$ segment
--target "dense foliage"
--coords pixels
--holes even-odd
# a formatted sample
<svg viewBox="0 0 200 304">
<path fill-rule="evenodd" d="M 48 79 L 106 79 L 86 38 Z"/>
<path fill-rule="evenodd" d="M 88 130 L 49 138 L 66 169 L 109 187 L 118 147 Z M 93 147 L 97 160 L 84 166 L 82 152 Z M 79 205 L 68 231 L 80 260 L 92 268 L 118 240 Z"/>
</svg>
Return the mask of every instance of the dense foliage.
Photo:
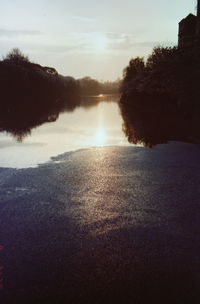
<svg viewBox="0 0 200 304">
<path fill-rule="evenodd" d="M 27 56 L 23 55 L 18 49 L 13 49 L 0 63 L 0 89 L 1 94 L 0 103 L 0 131 L 5 131 L 10 132 L 15 135 L 18 140 L 20 140 L 29 133 L 32 128 L 46 122 L 54 121 L 62 111 L 71 111 L 80 105 L 80 93 L 78 83 L 71 77 L 64 77 L 58 74 L 54 68 L 41 66 L 41 65 L 30 62 Z"/>
<path fill-rule="evenodd" d="M 200 138 L 200 125 L 199 121 L 200 115 L 200 90 L 199 86 L 200 72 L 200 61 L 199 56 L 191 51 L 181 51 L 176 47 L 170 48 L 157 47 L 153 49 L 152 53 L 145 62 L 144 58 L 138 57 L 130 61 L 128 67 L 125 67 L 121 89 L 122 96 L 120 102 L 121 113 L 124 119 L 124 131 L 130 142 L 137 143 L 141 142 L 150 146 L 170 140 L 177 140 L 198 141 Z"/>
<path fill-rule="evenodd" d="M 115 94 L 119 93 L 120 81 L 121 80 L 117 80 L 113 82 L 108 81 L 104 82 L 101 81 L 101 82 L 88 76 L 77 80 L 78 81 L 82 95 L 90 95 L 109 94 Z"/>
<path fill-rule="evenodd" d="M 73 77 L 59 75 L 57 71 L 51 67 L 47 67 L 31 62 L 19 49 L 15 48 L 6 55 L 0 63 L 0 87 L 1 91 L 0 106 L 0 131 L 6 131 L 12 134 L 18 141 L 22 141 L 24 137 L 31 133 L 31 129 L 36 127 L 46 122 L 52 122 L 56 120 L 61 112 L 67 111 L 71 111 L 80 106 L 89 108 L 105 100 L 102 95 L 100 99 L 98 94 L 117 93 L 119 86 L 119 82 L 100 82 L 87 76 L 76 81 Z"/>
</svg>

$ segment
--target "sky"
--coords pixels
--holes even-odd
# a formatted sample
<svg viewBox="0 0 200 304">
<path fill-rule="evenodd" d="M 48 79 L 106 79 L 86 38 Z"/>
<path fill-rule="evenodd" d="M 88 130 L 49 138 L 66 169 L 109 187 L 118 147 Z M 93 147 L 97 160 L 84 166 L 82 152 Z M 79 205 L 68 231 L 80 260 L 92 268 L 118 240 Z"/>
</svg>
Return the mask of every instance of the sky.
<svg viewBox="0 0 200 304">
<path fill-rule="evenodd" d="M 137 56 L 146 57 L 151 51 L 154 46 L 172 46 L 177 44 L 178 22 L 189 14 L 196 12 L 196 0 L 172 0 L 174 1 L 154 0 L 150 1 L 144 0 L 60 0 L 0 0 L 0 57 L 5 56 L 12 48 L 17 47 L 32 61 L 45 66 L 55 67 L 60 74 L 77 78 L 88 76 L 104 81 L 108 80 L 112 81 L 122 77 L 123 69 L 127 66 L 130 59 Z"/>
</svg>

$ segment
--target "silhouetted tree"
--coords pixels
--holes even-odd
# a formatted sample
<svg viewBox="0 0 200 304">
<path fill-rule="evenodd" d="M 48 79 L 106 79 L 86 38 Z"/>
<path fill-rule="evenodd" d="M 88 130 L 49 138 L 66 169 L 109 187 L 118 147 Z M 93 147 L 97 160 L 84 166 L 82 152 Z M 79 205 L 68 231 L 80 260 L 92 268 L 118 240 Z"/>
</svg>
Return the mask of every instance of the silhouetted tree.
<svg viewBox="0 0 200 304">
<path fill-rule="evenodd" d="M 7 56 L 3 59 L 6 60 L 12 61 L 16 63 L 25 63 L 30 62 L 28 56 L 24 55 L 18 48 L 14 48 L 6 55 Z"/>
<path fill-rule="evenodd" d="M 128 67 L 125 68 L 123 82 L 122 80 L 120 106 L 122 115 L 124 119 L 124 131 L 131 143 L 142 142 L 150 146 L 157 143 L 165 142 L 168 140 L 183 140 L 200 139 L 200 90 L 199 86 L 200 72 L 200 58 L 190 51 L 183 51 L 175 47 L 155 47 L 145 62 L 143 58 L 138 57 L 130 61 Z"/>
<path fill-rule="evenodd" d="M 153 69 L 162 65 L 168 65 L 171 60 L 175 59 L 177 54 L 178 54 L 178 48 L 176 47 L 155 47 L 152 52 L 153 53 L 149 55 L 146 62 L 146 68 Z"/>
<path fill-rule="evenodd" d="M 124 82 L 128 81 L 136 77 L 142 73 L 143 71 L 144 73 L 145 65 L 144 58 L 142 57 L 137 57 L 135 58 L 130 60 L 129 65 L 124 69 L 123 74 L 123 78 Z"/>
<path fill-rule="evenodd" d="M 84 95 L 96 95 L 100 93 L 100 85 L 98 81 L 88 76 L 87 76 L 83 78 L 78 80 L 80 86 L 81 92 Z"/>
<path fill-rule="evenodd" d="M 30 62 L 27 57 L 22 54 L 18 49 L 13 49 L 0 63 L 0 83 L 1 87 L 0 96 L 0 131 L 6 131 L 12 133 L 15 138 L 19 141 L 22 141 L 24 137 L 30 134 L 32 128 L 40 125 L 45 122 L 51 122 L 58 118 L 59 112 L 72 111 L 80 105 L 80 92 L 78 84 L 72 77 L 64 77 L 58 74 L 54 68 L 41 66 L 41 65 Z"/>
</svg>

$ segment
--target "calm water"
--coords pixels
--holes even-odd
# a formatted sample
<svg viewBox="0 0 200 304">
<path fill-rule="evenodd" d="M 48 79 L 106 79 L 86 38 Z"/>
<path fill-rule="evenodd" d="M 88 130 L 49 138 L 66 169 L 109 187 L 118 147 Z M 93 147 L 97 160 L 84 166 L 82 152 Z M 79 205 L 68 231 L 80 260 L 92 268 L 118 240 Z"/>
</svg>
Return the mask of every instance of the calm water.
<svg viewBox="0 0 200 304">
<path fill-rule="evenodd" d="M 0 229 L 3 233 L 0 238 L 1 251 L 0 264 L 3 268 L 3 303 L 7 304 L 14 303 L 68 303 L 79 304 L 142 303 L 168 304 L 199 303 L 200 260 L 199 235 L 200 169 L 199 171 L 200 149 L 198 145 L 174 142 L 155 146 L 151 149 L 135 146 L 130 147 L 122 131 L 122 119 L 116 102 L 95 102 L 89 100 L 83 102 L 82 107 L 75 105 L 75 111 L 62 113 L 55 122 L 45 123 L 39 127 L 33 128 L 31 134 L 25 137 L 22 143 L 16 141 L 17 135 L 13 127 L 15 137 L 4 132 L 0 133 L 0 207 L 1 214 Z M 43 112 L 33 125 L 56 119 L 59 113 L 53 110 L 45 116 Z M 15 123 L 24 122 L 28 115 L 33 116 L 32 111 L 26 109 Z M 28 168 L 24 169 L 1 168 L 3 167 Z M 144 127 L 144 135 L 149 127 Z M 52 160 L 46 163 L 53 156 Z"/>
<path fill-rule="evenodd" d="M 140 147 L 98 147 L 65 153 L 55 158 L 50 162 L 34 168 L 20 169 L 0 168 L 0 206 L 1 214 L 0 229 L 2 233 L 0 243 L 4 248 L 0 261 L 5 268 L 3 275 L 5 285 L 2 304 L 26 303 L 33 304 L 38 303 L 109 304 L 113 303 L 126 304 L 170 304 L 200 304 L 199 284 L 200 280 L 200 235 L 199 212 L 200 193 L 199 189 L 200 177 L 199 163 L 200 157 L 199 145 L 175 143 L 165 145 L 158 145 L 151 149 Z"/>
<path fill-rule="evenodd" d="M 37 166 L 35 165 L 48 161 L 51 157 L 65 152 L 94 146 L 115 145 L 129 145 L 122 131 L 122 119 L 120 115 L 118 106 L 116 102 L 105 102 L 100 103 L 95 106 L 86 108 L 80 107 L 71 112 L 61 113 L 56 122 L 46 123 L 32 130 L 31 135 L 27 136 L 21 144 L 11 135 L 5 132 L 0 133 L 0 151 L 1 155 L 0 160 L 0 167 L 11 167 L 20 168 Z"/>
</svg>

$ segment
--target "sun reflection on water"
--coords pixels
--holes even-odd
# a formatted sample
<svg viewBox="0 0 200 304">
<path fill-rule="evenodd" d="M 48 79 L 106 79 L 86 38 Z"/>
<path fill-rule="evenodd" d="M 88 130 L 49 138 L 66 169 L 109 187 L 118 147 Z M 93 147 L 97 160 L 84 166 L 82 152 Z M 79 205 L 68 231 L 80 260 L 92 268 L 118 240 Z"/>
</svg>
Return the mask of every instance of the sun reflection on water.
<svg viewBox="0 0 200 304">
<path fill-rule="evenodd" d="M 101 127 L 98 127 L 98 128 L 95 133 L 94 136 L 94 145 L 97 146 L 103 146 L 106 142 L 107 137 L 105 128 Z"/>
<path fill-rule="evenodd" d="M 114 168 L 111 164 L 113 164 L 113 155 L 114 150 L 109 150 L 105 147 L 97 147 L 90 150 L 82 150 L 83 160 L 81 166 L 84 174 L 81 174 L 82 177 L 78 184 L 79 194 L 75 193 L 72 198 L 73 202 L 76 202 L 75 208 L 73 208 L 73 212 L 71 216 L 75 219 L 76 225 L 83 228 L 89 235 L 104 235 L 113 230 L 119 229 L 120 225 L 120 204 L 118 200 L 117 193 L 119 188 L 117 184 L 117 179 Z M 116 206 L 117 210 L 114 210 Z"/>
</svg>

